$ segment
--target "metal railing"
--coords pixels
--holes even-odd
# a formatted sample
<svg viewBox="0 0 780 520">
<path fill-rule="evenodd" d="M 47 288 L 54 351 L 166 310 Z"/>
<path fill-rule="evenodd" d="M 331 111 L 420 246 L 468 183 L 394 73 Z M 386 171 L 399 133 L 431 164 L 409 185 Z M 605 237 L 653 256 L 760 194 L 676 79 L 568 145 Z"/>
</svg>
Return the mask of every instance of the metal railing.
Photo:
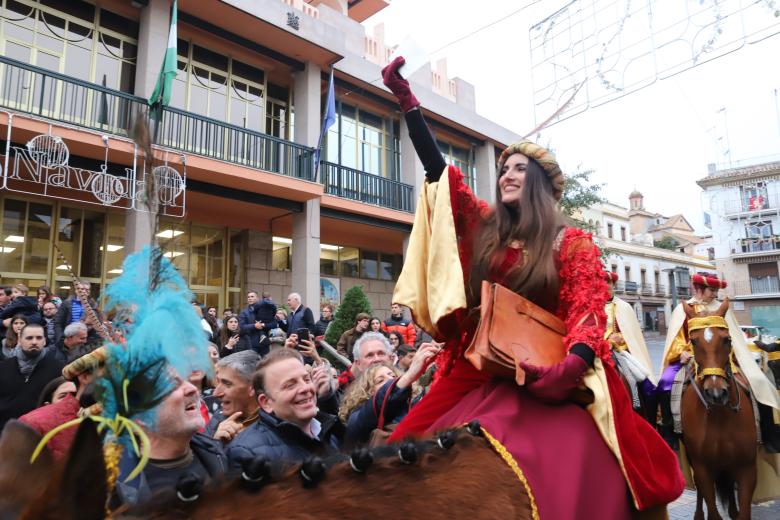
<svg viewBox="0 0 780 520">
<path fill-rule="evenodd" d="M 324 185 L 327 194 L 393 209 L 409 212 L 414 212 L 413 199 L 413 186 L 358 170 L 322 160 L 320 168 L 321 181 Z"/>
<path fill-rule="evenodd" d="M 731 199 L 724 201 L 723 206 L 724 213 L 728 215 L 773 209 L 780 209 L 780 195 L 776 194 L 769 194 L 765 195 L 746 196 L 741 199 Z"/>
<path fill-rule="evenodd" d="M 652 296 L 654 293 L 652 284 L 645 283 L 641 283 L 643 284 L 640 284 L 640 290 L 642 295 L 648 296 Z"/>
<path fill-rule="evenodd" d="M 16 111 L 35 115 L 114 135 L 127 136 L 129 128 L 138 114 L 147 111 L 147 101 L 143 98 L 84 81 L 5 57 L 0 56 L 0 106 Z M 309 180 L 313 179 L 313 149 L 265 134 L 171 107 L 163 109 L 160 125 L 158 144 L 169 148 L 226 161 L 270 172 Z"/>
<path fill-rule="evenodd" d="M 657 296 L 666 296 L 667 294 L 667 290 L 665 285 L 661 284 L 656 284 L 655 286 L 655 290 L 654 294 Z"/>
<path fill-rule="evenodd" d="M 625 282 L 621 280 L 619 280 L 615 283 L 614 290 L 615 292 L 620 293 L 624 293 L 625 291 Z"/>
<path fill-rule="evenodd" d="M 628 294 L 636 294 L 638 291 L 638 285 L 640 285 L 636 282 L 630 281 L 626 281 L 625 284 L 625 292 Z"/>
<path fill-rule="evenodd" d="M 764 252 L 780 251 L 780 235 L 772 235 L 767 237 L 757 238 L 756 237 L 739 239 L 732 243 L 732 250 L 733 254 L 757 253 Z"/>
<path fill-rule="evenodd" d="M 749 280 L 738 280 L 733 283 L 733 295 L 751 295 L 774 294 L 780 293 L 780 279 L 776 276 L 768 276 L 764 277 L 750 277 Z"/>
</svg>

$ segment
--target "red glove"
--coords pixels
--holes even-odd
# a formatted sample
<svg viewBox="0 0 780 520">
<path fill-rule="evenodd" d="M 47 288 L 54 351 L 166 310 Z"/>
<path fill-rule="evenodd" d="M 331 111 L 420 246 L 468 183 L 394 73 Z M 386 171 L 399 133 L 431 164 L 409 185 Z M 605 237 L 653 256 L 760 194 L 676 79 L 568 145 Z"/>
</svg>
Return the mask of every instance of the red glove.
<svg viewBox="0 0 780 520">
<path fill-rule="evenodd" d="M 529 393 L 542 400 L 550 402 L 561 402 L 567 400 L 572 391 L 577 388 L 589 366 L 583 358 L 575 354 L 569 354 L 561 363 L 547 367 L 542 367 L 520 363 L 520 367 L 526 371 L 527 382 L 525 387 Z"/>
<path fill-rule="evenodd" d="M 397 98 L 401 109 L 405 113 L 420 105 L 420 103 L 412 93 L 410 87 L 409 82 L 401 77 L 397 70 L 406 62 L 404 58 L 400 56 L 395 58 L 392 62 L 382 69 L 383 82 Z"/>
</svg>

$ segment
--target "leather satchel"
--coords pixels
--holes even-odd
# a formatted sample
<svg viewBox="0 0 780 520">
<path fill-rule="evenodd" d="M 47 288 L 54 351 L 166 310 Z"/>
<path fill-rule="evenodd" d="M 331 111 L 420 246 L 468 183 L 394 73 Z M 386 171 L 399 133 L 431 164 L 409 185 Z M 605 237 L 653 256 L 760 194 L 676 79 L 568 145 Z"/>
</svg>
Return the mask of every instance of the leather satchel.
<svg viewBox="0 0 780 520">
<path fill-rule="evenodd" d="M 496 376 L 513 379 L 521 386 L 525 383 L 525 371 L 519 366 L 521 362 L 537 366 L 550 366 L 561 362 L 567 354 L 563 341 L 566 331 L 566 324 L 556 316 L 531 302 L 522 296 L 498 284 L 482 281 L 481 293 L 480 320 L 474 338 L 465 353 L 466 359 L 479 370 Z"/>
</svg>

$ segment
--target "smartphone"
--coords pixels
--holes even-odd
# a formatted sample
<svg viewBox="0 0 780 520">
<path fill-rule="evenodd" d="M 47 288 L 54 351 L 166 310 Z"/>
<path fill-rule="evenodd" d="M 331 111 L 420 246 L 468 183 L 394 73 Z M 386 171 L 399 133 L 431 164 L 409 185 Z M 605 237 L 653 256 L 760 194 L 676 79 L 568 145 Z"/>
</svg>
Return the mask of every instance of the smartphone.
<svg viewBox="0 0 780 520">
<path fill-rule="evenodd" d="M 300 328 L 295 331 L 295 333 L 298 337 L 299 340 L 303 340 L 310 341 L 311 337 L 310 332 L 308 328 Z"/>
</svg>

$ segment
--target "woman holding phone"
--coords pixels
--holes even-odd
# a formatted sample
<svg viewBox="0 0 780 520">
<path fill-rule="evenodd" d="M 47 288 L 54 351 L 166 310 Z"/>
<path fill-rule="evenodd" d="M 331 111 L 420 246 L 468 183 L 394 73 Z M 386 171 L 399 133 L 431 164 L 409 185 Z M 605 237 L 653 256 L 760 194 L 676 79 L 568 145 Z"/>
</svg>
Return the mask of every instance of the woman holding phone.
<svg viewBox="0 0 780 520">
<path fill-rule="evenodd" d="M 224 357 L 233 353 L 245 350 L 251 349 L 251 346 L 249 337 L 240 333 L 238 316 L 230 316 L 224 323 L 220 331 L 220 357 Z"/>
</svg>

